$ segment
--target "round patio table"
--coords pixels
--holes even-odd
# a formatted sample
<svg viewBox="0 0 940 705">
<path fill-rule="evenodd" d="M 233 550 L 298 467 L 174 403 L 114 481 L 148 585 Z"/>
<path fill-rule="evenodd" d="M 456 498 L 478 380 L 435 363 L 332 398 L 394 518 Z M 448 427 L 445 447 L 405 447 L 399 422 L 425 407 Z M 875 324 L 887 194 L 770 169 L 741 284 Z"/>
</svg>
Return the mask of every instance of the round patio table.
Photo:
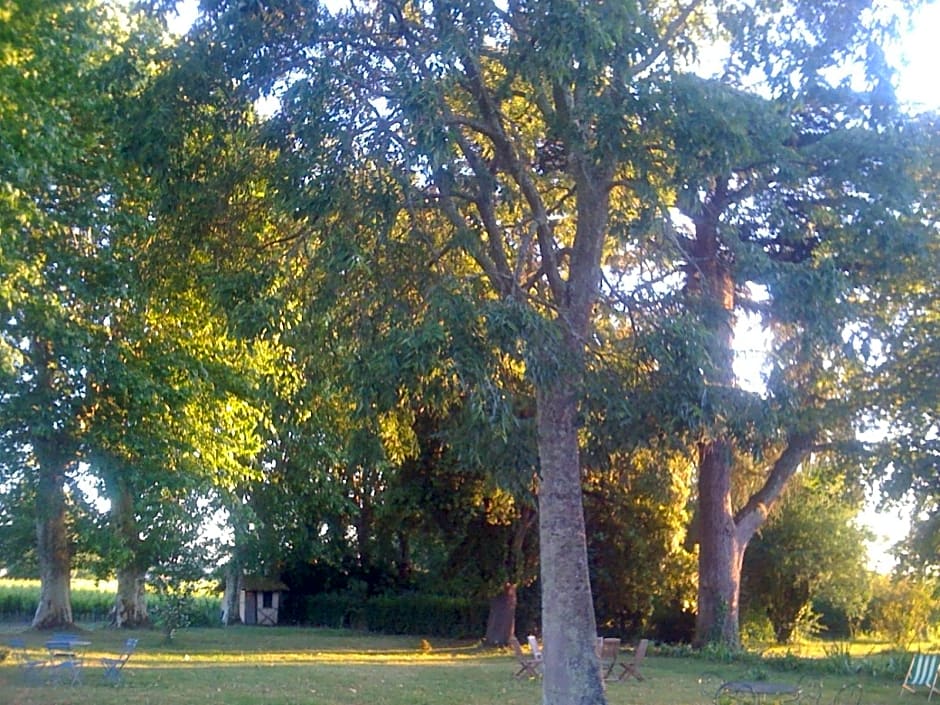
<svg viewBox="0 0 940 705">
<path fill-rule="evenodd" d="M 790 702 L 799 700 L 801 693 L 801 688 L 797 685 L 792 683 L 763 681 L 727 681 L 720 686 L 716 694 L 716 702 L 721 702 L 721 696 L 726 693 L 733 701 L 748 700 L 754 703 L 775 702 Z"/>
<path fill-rule="evenodd" d="M 72 685 L 81 683 L 84 654 L 92 642 L 71 637 L 64 639 L 60 638 L 47 641 L 45 645 L 49 653 L 49 658 L 46 665 L 53 675 L 53 680 L 58 683 L 66 677 Z"/>
</svg>

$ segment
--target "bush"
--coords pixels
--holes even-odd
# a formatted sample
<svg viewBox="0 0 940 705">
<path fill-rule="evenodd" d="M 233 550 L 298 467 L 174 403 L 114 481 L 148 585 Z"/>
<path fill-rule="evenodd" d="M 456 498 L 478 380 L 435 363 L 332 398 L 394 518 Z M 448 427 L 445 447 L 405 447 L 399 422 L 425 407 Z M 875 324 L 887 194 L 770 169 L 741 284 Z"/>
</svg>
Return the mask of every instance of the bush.
<svg viewBox="0 0 940 705">
<path fill-rule="evenodd" d="M 871 626 L 899 649 L 905 650 L 918 638 L 924 639 L 937 611 L 937 601 L 934 596 L 934 585 L 928 581 L 905 578 L 890 581 L 886 577 L 878 587 L 871 606 Z"/>
<path fill-rule="evenodd" d="M 454 638 L 471 637 L 480 637 L 485 633 L 488 610 L 487 604 L 465 598 L 419 595 L 404 595 L 372 598 L 366 602 L 364 609 L 367 626 L 372 631 L 399 634 L 429 635 Z"/>
<path fill-rule="evenodd" d="M 318 626 L 336 628 L 351 627 L 361 611 L 363 599 L 349 595 L 337 594 L 318 594 L 304 597 L 304 613 L 301 620 L 312 626 Z"/>
<path fill-rule="evenodd" d="M 436 636 L 449 638 L 480 637 L 485 633 L 488 606 L 485 602 L 462 598 L 413 594 L 397 596 L 381 596 L 368 598 L 358 594 L 333 594 L 307 596 L 304 602 L 305 612 L 304 621 L 313 626 L 324 626 L 336 628 L 346 627 L 386 633 Z"/>
</svg>

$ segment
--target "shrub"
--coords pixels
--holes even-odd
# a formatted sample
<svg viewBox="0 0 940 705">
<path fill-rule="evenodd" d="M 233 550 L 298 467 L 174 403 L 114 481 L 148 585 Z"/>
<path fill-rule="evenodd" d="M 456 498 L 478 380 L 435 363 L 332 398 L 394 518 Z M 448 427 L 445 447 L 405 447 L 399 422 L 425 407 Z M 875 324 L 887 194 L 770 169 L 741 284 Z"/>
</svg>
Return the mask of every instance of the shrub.
<svg viewBox="0 0 940 705">
<path fill-rule="evenodd" d="M 155 624 L 162 629 L 166 642 L 172 641 L 175 637 L 177 630 L 190 626 L 192 622 L 193 602 L 193 591 L 190 585 L 184 582 L 178 584 L 162 583 L 159 587 L 159 598 L 151 609 Z"/>
<path fill-rule="evenodd" d="M 927 638 L 927 630 L 937 609 L 937 602 L 933 594 L 934 587 L 930 582 L 911 578 L 889 580 L 885 578 L 880 584 L 875 597 L 872 601 L 871 616 L 871 626 L 898 648 L 903 650 L 908 648 L 917 638 Z"/>
<path fill-rule="evenodd" d="M 414 595 L 378 597 L 369 599 L 364 606 L 366 620 L 369 630 L 397 634 L 420 634 L 454 638 L 482 636 L 485 632 L 488 607 L 485 603 L 464 598 L 421 595 Z"/>
<path fill-rule="evenodd" d="M 305 613 L 304 621 L 312 626 L 347 627 L 387 633 L 436 636 L 453 638 L 470 637 L 480 637 L 485 631 L 488 607 L 485 602 L 464 598 L 414 594 L 391 596 L 365 597 L 359 594 L 332 594 L 307 595 L 304 602 Z"/>
<path fill-rule="evenodd" d="M 363 602 L 362 598 L 339 594 L 318 594 L 304 597 L 304 610 L 303 621 L 310 625 L 337 628 L 350 627 L 355 620 L 356 614 L 360 612 Z"/>
</svg>

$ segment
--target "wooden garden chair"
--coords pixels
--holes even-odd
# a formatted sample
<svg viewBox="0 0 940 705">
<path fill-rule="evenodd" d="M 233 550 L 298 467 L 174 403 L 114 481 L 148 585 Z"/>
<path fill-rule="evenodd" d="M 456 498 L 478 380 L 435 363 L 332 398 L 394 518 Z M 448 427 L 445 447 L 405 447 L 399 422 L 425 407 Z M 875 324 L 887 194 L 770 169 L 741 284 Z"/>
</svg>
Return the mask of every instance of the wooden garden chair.
<svg viewBox="0 0 940 705">
<path fill-rule="evenodd" d="M 599 637 L 596 650 L 599 660 L 602 680 L 608 680 L 611 676 L 613 670 L 617 662 L 620 650 L 621 642 L 620 638 L 609 638 Z"/>
<path fill-rule="evenodd" d="M 645 680 L 640 671 L 640 667 L 646 656 L 649 640 L 647 639 L 642 639 L 637 646 L 631 659 L 626 661 L 621 661 L 619 664 L 621 670 L 617 678 L 620 681 L 628 677 L 632 677 L 639 681 Z"/>
<path fill-rule="evenodd" d="M 519 678 L 526 676 L 537 678 L 541 676 L 541 660 L 525 654 L 520 643 L 516 637 L 512 636 L 509 641 L 518 662 L 519 668 L 513 676 Z"/>
<path fill-rule="evenodd" d="M 538 641 L 537 637 L 533 635 L 527 635 L 527 641 L 533 658 L 538 661 L 542 661 L 542 652 L 540 647 Z"/>
</svg>

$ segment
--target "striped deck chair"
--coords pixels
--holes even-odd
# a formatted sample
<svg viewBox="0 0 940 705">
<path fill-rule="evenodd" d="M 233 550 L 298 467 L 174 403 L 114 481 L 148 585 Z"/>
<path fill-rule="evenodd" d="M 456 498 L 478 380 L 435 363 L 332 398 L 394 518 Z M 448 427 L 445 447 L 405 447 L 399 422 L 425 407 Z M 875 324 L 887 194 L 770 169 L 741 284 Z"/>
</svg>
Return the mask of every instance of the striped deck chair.
<svg viewBox="0 0 940 705">
<path fill-rule="evenodd" d="M 928 702 L 935 692 L 940 693 L 940 689 L 937 688 L 938 671 L 940 671 L 940 654 L 918 654 L 914 655 L 910 666 L 901 687 L 901 695 L 905 691 L 916 692 L 917 687 L 924 687 L 929 689 Z"/>
</svg>

